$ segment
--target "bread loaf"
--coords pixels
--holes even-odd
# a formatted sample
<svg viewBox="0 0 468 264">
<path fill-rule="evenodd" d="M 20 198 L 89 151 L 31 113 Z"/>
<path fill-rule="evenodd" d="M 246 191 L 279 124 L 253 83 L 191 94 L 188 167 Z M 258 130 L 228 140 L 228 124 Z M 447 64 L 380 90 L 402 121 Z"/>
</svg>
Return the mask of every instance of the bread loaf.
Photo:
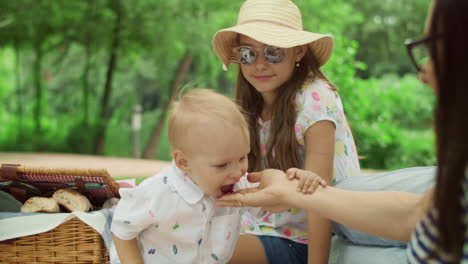
<svg viewBox="0 0 468 264">
<path fill-rule="evenodd" d="M 29 199 L 23 204 L 21 208 L 21 212 L 58 212 L 60 211 L 58 203 L 53 199 L 52 198 L 42 197 L 33 197 Z"/>
<path fill-rule="evenodd" d="M 92 207 L 91 203 L 90 202 L 87 197 L 83 195 L 76 191 L 68 189 L 60 189 L 56 191 L 55 191 L 52 197 L 58 204 L 62 206 L 66 209 L 71 212 L 79 211 L 88 212 Z"/>
</svg>

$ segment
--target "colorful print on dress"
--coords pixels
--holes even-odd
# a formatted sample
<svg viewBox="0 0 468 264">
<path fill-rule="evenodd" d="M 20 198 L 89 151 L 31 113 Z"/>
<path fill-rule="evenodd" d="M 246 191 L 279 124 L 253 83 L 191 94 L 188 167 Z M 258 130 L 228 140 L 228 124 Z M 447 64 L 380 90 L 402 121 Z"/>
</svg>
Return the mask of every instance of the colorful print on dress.
<svg viewBox="0 0 468 264">
<path fill-rule="evenodd" d="M 148 213 L 150 216 L 154 218 L 155 216 L 153 212 L 151 211 L 153 210 L 149 210 Z"/>
<path fill-rule="evenodd" d="M 318 101 L 322 100 L 321 99 L 321 94 L 318 93 L 320 92 L 312 92 L 311 97 L 312 95 L 313 100 Z"/>
<path fill-rule="evenodd" d="M 274 228 L 272 227 L 265 226 L 261 226 L 260 228 L 262 233 L 264 234 L 273 232 L 274 230 Z"/>
<path fill-rule="evenodd" d="M 335 143 L 335 153 L 340 157 L 344 155 L 345 153 L 345 144 L 340 140 Z"/>
</svg>

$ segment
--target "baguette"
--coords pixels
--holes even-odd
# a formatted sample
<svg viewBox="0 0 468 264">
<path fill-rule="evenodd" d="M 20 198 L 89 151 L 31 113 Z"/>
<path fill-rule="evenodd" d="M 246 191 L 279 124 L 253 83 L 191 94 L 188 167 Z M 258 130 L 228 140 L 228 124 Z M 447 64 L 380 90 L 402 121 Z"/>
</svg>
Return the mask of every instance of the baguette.
<svg viewBox="0 0 468 264">
<path fill-rule="evenodd" d="M 54 199 L 45 197 L 32 197 L 26 201 L 21 207 L 21 212 L 48 212 L 52 213 L 61 211 L 58 204 Z"/>
<path fill-rule="evenodd" d="M 93 207 L 87 197 L 83 195 L 76 191 L 68 189 L 60 189 L 56 191 L 55 191 L 52 197 L 58 204 L 62 206 L 67 210 L 71 212 L 81 211 L 86 212 L 91 211 L 89 210 Z"/>
</svg>

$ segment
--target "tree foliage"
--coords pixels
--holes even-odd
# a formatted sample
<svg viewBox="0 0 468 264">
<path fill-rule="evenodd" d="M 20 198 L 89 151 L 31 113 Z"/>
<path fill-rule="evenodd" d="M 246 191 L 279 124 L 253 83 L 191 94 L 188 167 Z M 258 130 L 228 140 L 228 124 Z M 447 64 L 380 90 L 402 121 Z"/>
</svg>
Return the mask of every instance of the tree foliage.
<svg viewBox="0 0 468 264">
<path fill-rule="evenodd" d="M 233 95 L 236 69 L 224 72 L 211 47 L 212 36 L 217 30 L 234 25 L 237 20 L 237 12 L 244 1 L 140 0 L 84 0 L 80 1 L 58 0 L 0 0 L 0 99 L 3 106 L 0 111 L 0 150 L 17 151 L 44 151 L 94 153 L 100 143 L 104 155 L 130 156 L 132 152 L 130 121 L 134 104 L 140 104 L 143 108 L 142 148 L 151 157 L 156 150 L 156 158 L 169 159 L 169 149 L 164 125 L 169 103 L 174 96 L 174 88 L 208 87 L 228 95 Z M 412 70 L 403 45 L 404 40 L 421 36 L 427 7 L 426 1 L 420 0 L 405 1 L 401 0 L 367 1 L 363 0 L 294 0 L 302 12 L 304 29 L 332 35 L 335 40 L 334 55 L 323 69 L 328 78 L 338 86 L 361 153 L 367 157 L 362 161 L 366 167 L 387 168 L 409 165 L 424 165 L 433 163 L 433 150 L 424 146 L 432 145 L 430 128 L 432 97 L 418 83 L 414 75 L 403 76 Z M 188 57 L 190 61 L 182 75 L 179 67 Z M 416 158 L 407 158 L 414 149 L 420 150 Z M 421 137 L 425 143 L 414 143 Z"/>
</svg>

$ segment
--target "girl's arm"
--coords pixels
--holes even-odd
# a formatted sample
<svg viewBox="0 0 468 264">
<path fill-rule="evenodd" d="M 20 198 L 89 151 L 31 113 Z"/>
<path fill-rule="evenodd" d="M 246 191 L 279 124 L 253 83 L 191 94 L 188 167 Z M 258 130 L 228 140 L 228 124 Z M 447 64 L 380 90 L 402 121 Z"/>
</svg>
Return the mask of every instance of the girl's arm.
<svg viewBox="0 0 468 264">
<path fill-rule="evenodd" d="M 144 263 L 140 253 L 136 238 L 131 240 L 123 240 L 114 235 L 112 235 L 116 249 L 117 252 L 119 257 L 122 264 L 142 264 Z"/>
<path fill-rule="evenodd" d="M 333 175 L 334 148 L 335 136 L 335 125 L 330 121 L 319 121 L 310 127 L 305 134 L 305 140 L 306 150 L 304 168 L 306 170 L 315 172 L 319 175 L 330 185 Z M 330 249 L 332 225 L 330 220 L 313 212 L 308 212 L 308 263 L 319 263 L 328 264 L 329 253 Z"/>
</svg>

